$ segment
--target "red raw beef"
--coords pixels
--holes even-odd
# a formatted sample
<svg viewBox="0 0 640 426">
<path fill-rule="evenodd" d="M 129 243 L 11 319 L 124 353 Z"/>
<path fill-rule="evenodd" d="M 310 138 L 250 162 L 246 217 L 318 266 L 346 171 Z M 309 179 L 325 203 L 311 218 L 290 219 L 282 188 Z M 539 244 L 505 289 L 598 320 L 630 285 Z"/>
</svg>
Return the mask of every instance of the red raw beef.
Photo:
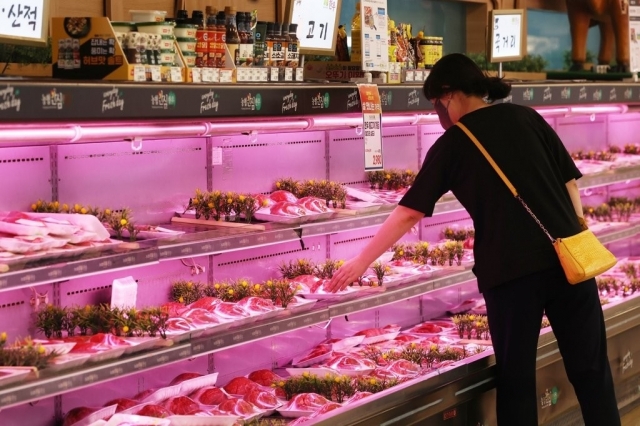
<svg viewBox="0 0 640 426">
<path fill-rule="evenodd" d="M 204 405 L 218 405 L 231 398 L 220 388 L 214 387 L 204 387 L 193 392 L 193 393 L 188 396 Z"/>
<path fill-rule="evenodd" d="M 274 373 L 270 370 L 266 369 L 260 369 L 262 370 L 257 370 L 249 374 L 248 378 L 252 381 L 260 385 L 265 386 L 271 386 L 275 382 L 282 380 L 282 377 Z"/>
<path fill-rule="evenodd" d="M 467 238 L 463 243 L 463 247 L 466 249 L 473 249 L 474 247 L 474 238 Z"/>
<path fill-rule="evenodd" d="M 288 410 L 293 411 L 312 411 L 314 412 L 319 409 L 326 404 L 331 402 L 324 397 L 318 394 L 314 393 L 303 393 L 297 395 L 291 399 L 288 405 Z"/>
<path fill-rule="evenodd" d="M 258 388 L 254 388 L 244 395 L 244 399 L 248 402 L 252 404 L 261 409 L 265 409 L 269 410 L 274 409 L 279 405 L 279 401 L 273 393 L 264 391 Z"/>
<path fill-rule="evenodd" d="M 257 315 L 259 314 L 273 311 L 277 309 L 273 302 L 271 300 L 258 297 L 246 297 L 241 300 L 235 303 L 241 307 L 248 312 L 253 315 Z"/>
<path fill-rule="evenodd" d="M 148 389 L 139 393 L 133 397 L 134 400 L 143 401 L 155 392 L 158 390 L 156 389 Z"/>
<path fill-rule="evenodd" d="M 274 201 L 279 202 L 283 202 L 296 203 L 298 200 L 298 198 L 290 192 L 282 190 L 278 190 L 273 192 L 272 192 L 269 197 Z"/>
<path fill-rule="evenodd" d="M 410 335 L 408 335 L 402 334 L 404 335 L 399 335 L 393 340 L 400 342 L 409 342 L 413 341 L 418 340 L 418 337 Z"/>
<path fill-rule="evenodd" d="M 201 377 L 203 376 L 203 374 L 192 372 L 185 372 L 187 373 L 182 373 L 177 376 L 170 382 L 169 386 L 173 386 L 181 383 L 185 381 Z"/>
<path fill-rule="evenodd" d="M 338 355 L 333 357 L 324 364 L 329 367 L 338 370 L 357 370 L 372 369 L 376 368 L 376 364 L 369 359 L 352 355 Z"/>
<path fill-rule="evenodd" d="M 435 324 L 429 323 L 423 323 L 413 328 L 411 331 L 415 333 L 424 334 L 434 334 L 439 333 L 443 331 L 443 328 Z"/>
<path fill-rule="evenodd" d="M 168 318 L 166 325 L 167 331 L 178 332 L 185 331 L 189 331 L 196 328 L 192 321 L 184 318 Z"/>
<path fill-rule="evenodd" d="M 370 373 L 370 376 L 383 381 L 394 379 L 398 379 L 397 375 L 390 371 L 385 369 L 379 368 Z"/>
<path fill-rule="evenodd" d="M 306 215 L 306 212 L 304 208 L 294 203 L 285 201 L 277 202 L 277 203 L 270 207 L 270 213 L 273 215 L 293 217 L 297 217 Z"/>
<path fill-rule="evenodd" d="M 291 283 L 294 285 L 300 285 L 304 288 L 306 287 L 310 293 L 315 293 L 320 286 L 324 281 L 312 275 L 300 275 L 292 280 Z"/>
<path fill-rule="evenodd" d="M 220 299 L 213 297 L 204 297 L 188 306 L 190 307 L 188 308 L 195 308 L 204 309 L 208 311 L 213 311 L 216 305 L 222 302 L 221 299 Z"/>
<path fill-rule="evenodd" d="M 78 407 L 73 409 L 72 409 L 66 414 L 63 422 L 63 426 L 70 426 L 87 417 L 91 414 L 97 410 L 89 407 Z"/>
<path fill-rule="evenodd" d="M 209 311 L 204 309 L 198 308 L 193 308 L 183 312 L 182 317 L 191 321 L 194 325 L 199 326 L 211 326 L 216 325 L 222 323 L 221 318 Z"/>
<path fill-rule="evenodd" d="M 357 392 L 345 403 L 349 404 L 358 401 L 372 395 L 374 394 L 370 392 Z"/>
<path fill-rule="evenodd" d="M 218 410 L 233 415 L 244 417 L 248 417 L 256 414 L 255 407 L 250 403 L 241 399 L 232 398 L 218 405 Z"/>
<path fill-rule="evenodd" d="M 227 319 L 234 320 L 245 318 L 250 316 L 250 314 L 240 306 L 234 303 L 226 302 L 222 302 L 215 306 L 214 313 L 223 319 Z"/>
<path fill-rule="evenodd" d="M 268 196 L 261 194 L 258 194 L 253 196 L 256 200 L 257 207 L 260 208 L 271 207 L 274 203 L 275 205 L 275 201 L 273 200 Z"/>
<path fill-rule="evenodd" d="M 190 415 L 195 413 L 201 411 L 199 404 L 194 401 L 190 398 L 185 396 L 179 396 L 177 397 L 173 397 L 164 402 L 163 406 L 172 413 L 176 415 Z"/>
<path fill-rule="evenodd" d="M 223 387 L 225 391 L 229 394 L 234 395 L 244 395 L 248 393 L 252 389 L 260 387 L 258 384 L 244 377 L 237 377 L 233 379 Z"/>
<path fill-rule="evenodd" d="M 108 402 L 104 405 L 104 407 L 108 407 L 113 405 L 117 405 L 116 409 L 116 413 L 126 410 L 140 404 L 139 401 L 131 399 L 123 398 L 119 398 L 121 399 L 115 399 Z"/>
<path fill-rule="evenodd" d="M 329 344 L 320 344 L 314 348 L 305 356 L 298 361 L 298 363 L 299 363 L 313 359 L 319 357 L 328 353 L 332 351 L 332 346 Z"/>
<path fill-rule="evenodd" d="M 404 267 L 412 267 L 417 265 L 413 262 L 409 260 L 394 260 L 396 261 L 392 261 L 389 263 L 393 266 Z"/>
<path fill-rule="evenodd" d="M 329 211 L 326 201 L 313 197 L 304 197 L 298 200 L 298 204 L 303 206 L 307 210 L 314 213 L 323 213 Z"/>
<path fill-rule="evenodd" d="M 136 414 L 141 416 L 145 416 L 157 418 L 164 418 L 168 417 L 172 415 L 172 413 L 162 406 L 153 404 L 149 404 L 141 408 Z"/>
<path fill-rule="evenodd" d="M 420 366 L 414 363 L 403 359 L 392 361 L 385 369 L 395 374 L 398 378 L 414 377 L 421 372 Z"/>
<path fill-rule="evenodd" d="M 109 333 L 99 333 L 90 337 L 84 336 L 69 338 L 68 341 L 75 341 L 76 343 L 71 352 L 82 353 L 94 353 L 108 350 L 120 346 L 129 346 L 129 343 L 124 340 Z"/>
<path fill-rule="evenodd" d="M 381 335 L 386 334 L 389 332 L 381 328 L 370 328 L 372 329 L 368 329 L 362 330 L 354 334 L 354 336 L 358 336 L 363 335 L 366 337 L 373 337 Z"/>
<path fill-rule="evenodd" d="M 184 304 L 176 302 L 170 302 L 163 305 L 162 304 L 162 309 L 166 312 L 167 312 L 170 317 L 176 317 L 180 316 L 182 312 L 183 312 L 187 309 Z"/>
<path fill-rule="evenodd" d="M 326 413 L 336 409 L 342 407 L 342 405 L 338 403 L 334 402 L 329 402 L 321 407 L 321 408 L 312 415 L 309 417 L 314 418 L 320 416 Z"/>
</svg>

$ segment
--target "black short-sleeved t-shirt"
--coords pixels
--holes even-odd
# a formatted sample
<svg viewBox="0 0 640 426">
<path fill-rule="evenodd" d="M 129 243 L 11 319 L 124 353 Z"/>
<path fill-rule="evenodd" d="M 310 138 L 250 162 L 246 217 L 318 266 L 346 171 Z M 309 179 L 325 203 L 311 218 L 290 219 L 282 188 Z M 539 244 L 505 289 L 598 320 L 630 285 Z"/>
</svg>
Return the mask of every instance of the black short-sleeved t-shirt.
<svg viewBox="0 0 640 426">
<path fill-rule="evenodd" d="M 473 270 L 478 280 L 479 290 L 483 291 L 514 279 L 560 265 L 550 240 L 509 190 L 479 150 L 460 128 L 453 126 L 442 135 L 429 150 L 414 184 L 405 195 L 399 204 L 431 216 L 436 202 L 450 189 L 473 219 L 475 231 L 475 265 Z M 536 111 L 527 107 L 505 103 L 476 110 L 463 116 L 461 120 L 482 144 L 515 187 L 520 195 L 553 237 L 566 237 L 577 233 L 581 230 L 565 183 L 582 176 L 556 133 Z"/>
</svg>

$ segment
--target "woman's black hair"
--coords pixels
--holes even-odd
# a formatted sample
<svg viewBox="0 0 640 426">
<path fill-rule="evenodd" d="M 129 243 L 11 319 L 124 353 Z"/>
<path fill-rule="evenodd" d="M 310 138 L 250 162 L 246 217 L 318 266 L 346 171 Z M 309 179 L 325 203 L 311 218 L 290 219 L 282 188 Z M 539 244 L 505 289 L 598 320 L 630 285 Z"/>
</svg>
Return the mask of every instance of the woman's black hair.
<svg viewBox="0 0 640 426">
<path fill-rule="evenodd" d="M 502 78 L 488 76 L 469 58 L 463 54 L 455 53 L 446 55 L 436 62 L 425 82 L 423 88 L 426 99 L 439 98 L 448 93 L 455 91 L 460 91 L 469 96 L 473 95 L 481 97 L 487 97 L 491 102 L 505 98 L 511 93 L 511 85 L 503 81 Z"/>
</svg>

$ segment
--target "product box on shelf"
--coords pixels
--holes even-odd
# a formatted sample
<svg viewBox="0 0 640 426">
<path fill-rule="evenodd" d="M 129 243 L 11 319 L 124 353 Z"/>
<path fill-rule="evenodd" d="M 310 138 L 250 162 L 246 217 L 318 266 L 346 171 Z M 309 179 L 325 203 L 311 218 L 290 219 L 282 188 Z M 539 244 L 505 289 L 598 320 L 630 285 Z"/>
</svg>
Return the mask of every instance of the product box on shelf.
<svg viewBox="0 0 640 426">
<path fill-rule="evenodd" d="M 186 77 L 186 82 L 201 83 L 235 83 L 236 81 L 240 81 L 234 61 L 229 50 L 225 44 L 225 68 L 197 67 L 191 66 L 187 68 Z M 182 58 L 183 58 L 183 53 L 178 49 Z M 182 63 L 186 63 L 184 59 Z M 250 70 L 250 67 L 245 68 Z"/>
<path fill-rule="evenodd" d="M 175 66 L 170 66 L 147 64 L 133 64 L 127 56 L 108 18 L 102 17 L 66 17 L 64 18 L 52 18 L 51 28 L 52 40 L 53 77 L 68 79 L 90 79 L 130 81 L 169 81 L 176 82 L 185 81 L 187 76 L 184 58 L 180 55 L 175 55 L 176 61 Z"/>
</svg>

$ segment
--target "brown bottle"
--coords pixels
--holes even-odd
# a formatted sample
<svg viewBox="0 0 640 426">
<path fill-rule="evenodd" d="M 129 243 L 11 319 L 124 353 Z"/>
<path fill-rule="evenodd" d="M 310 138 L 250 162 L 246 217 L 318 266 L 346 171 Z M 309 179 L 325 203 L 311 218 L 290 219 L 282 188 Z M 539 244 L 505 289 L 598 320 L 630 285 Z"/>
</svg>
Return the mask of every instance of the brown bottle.
<svg viewBox="0 0 640 426">
<path fill-rule="evenodd" d="M 208 37 L 208 32 L 205 28 L 204 15 L 202 11 L 194 10 L 192 13 L 192 22 L 197 26 L 196 37 L 197 40 L 196 45 L 196 67 L 206 67 L 208 63 L 208 50 L 209 46 Z"/>
<path fill-rule="evenodd" d="M 236 21 L 236 11 L 235 7 L 225 7 L 226 27 L 226 44 L 231 56 L 231 57 L 236 65 L 238 64 L 240 40 L 237 28 Z"/>
<path fill-rule="evenodd" d="M 216 54 L 218 49 L 217 45 L 219 42 L 217 39 L 218 34 L 216 28 L 216 13 L 215 9 L 211 6 L 206 6 L 206 25 L 205 29 L 207 32 L 207 39 L 208 47 L 207 52 L 208 54 L 206 67 L 211 68 L 216 68 Z"/>
<path fill-rule="evenodd" d="M 299 64 L 299 40 L 297 36 L 297 32 L 298 24 L 290 24 L 288 30 L 289 34 L 289 38 L 286 53 L 286 66 L 293 68 L 297 68 Z"/>
<path fill-rule="evenodd" d="M 221 68 L 226 68 L 226 20 L 224 11 L 220 11 L 216 18 L 216 35 L 218 42 L 217 41 L 216 58 L 216 67 Z"/>
</svg>

